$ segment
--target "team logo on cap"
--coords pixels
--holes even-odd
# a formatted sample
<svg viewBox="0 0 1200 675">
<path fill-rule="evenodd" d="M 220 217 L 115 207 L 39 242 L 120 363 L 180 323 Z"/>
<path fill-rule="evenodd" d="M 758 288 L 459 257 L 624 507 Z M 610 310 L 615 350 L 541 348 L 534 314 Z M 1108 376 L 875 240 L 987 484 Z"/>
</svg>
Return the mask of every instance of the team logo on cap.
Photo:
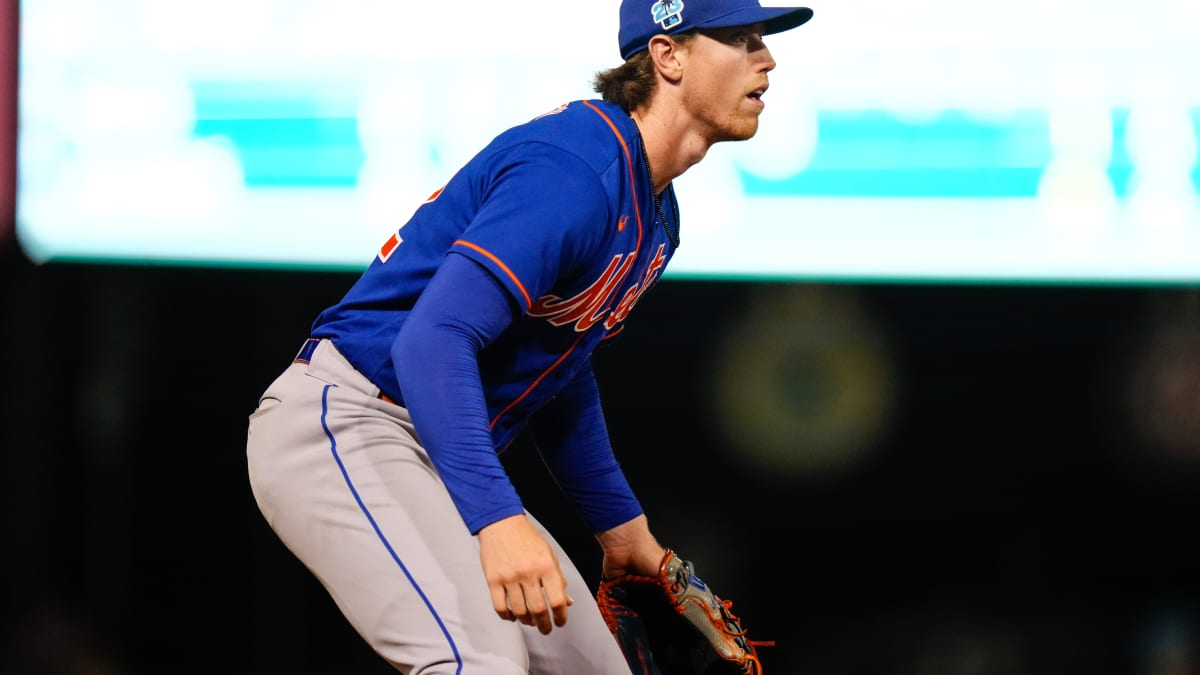
<svg viewBox="0 0 1200 675">
<path fill-rule="evenodd" d="M 663 30 L 669 30 L 682 23 L 683 20 L 681 14 L 684 7 L 684 0 L 660 0 L 652 5 L 651 10 L 652 16 L 654 21 L 660 24 Z"/>
</svg>

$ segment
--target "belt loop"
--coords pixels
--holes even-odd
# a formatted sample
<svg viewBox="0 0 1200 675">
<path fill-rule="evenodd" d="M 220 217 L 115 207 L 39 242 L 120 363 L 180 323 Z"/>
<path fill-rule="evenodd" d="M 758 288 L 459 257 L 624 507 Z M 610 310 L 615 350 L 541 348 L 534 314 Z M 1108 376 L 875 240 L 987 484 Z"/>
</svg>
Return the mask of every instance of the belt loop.
<svg viewBox="0 0 1200 675">
<path fill-rule="evenodd" d="M 308 364 L 316 348 L 319 344 L 320 340 L 316 338 L 308 338 L 294 358 L 294 362 Z"/>
</svg>

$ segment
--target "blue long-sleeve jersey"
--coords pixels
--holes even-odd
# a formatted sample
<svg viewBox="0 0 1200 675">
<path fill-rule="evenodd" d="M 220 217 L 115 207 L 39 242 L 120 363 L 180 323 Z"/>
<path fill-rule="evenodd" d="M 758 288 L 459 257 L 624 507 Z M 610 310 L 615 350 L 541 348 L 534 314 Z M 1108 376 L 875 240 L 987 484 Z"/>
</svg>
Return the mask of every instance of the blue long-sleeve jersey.
<svg viewBox="0 0 1200 675">
<path fill-rule="evenodd" d="M 601 342 L 617 333 L 641 295 L 657 282 L 674 252 L 664 227 L 679 229 L 673 198 L 662 212 L 670 222 L 660 223 L 636 125 L 619 107 L 600 101 L 575 101 L 499 135 L 425 202 L 387 243 L 342 300 L 317 316 L 311 334 L 333 340 L 345 357 L 391 398 L 411 409 L 416 430 L 472 532 L 522 508 L 497 456 L 532 419 L 538 444 L 561 487 L 575 500 L 593 530 L 605 530 L 641 512 L 612 455 L 590 367 L 590 355 Z M 504 304 L 485 302 L 491 285 Z"/>
</svg>

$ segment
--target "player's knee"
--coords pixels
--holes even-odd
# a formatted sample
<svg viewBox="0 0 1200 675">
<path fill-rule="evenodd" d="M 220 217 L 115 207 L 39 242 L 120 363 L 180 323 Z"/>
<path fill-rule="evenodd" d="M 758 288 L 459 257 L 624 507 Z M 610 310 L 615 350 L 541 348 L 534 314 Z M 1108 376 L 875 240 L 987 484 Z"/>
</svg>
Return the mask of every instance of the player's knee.
<svg viewBox="0 0 1200 675">
<path fill-rule="evenodd" d="M 460 666 L 457 662 L 447 663 L 430 664 L 426 667 L 415 668 L 410 671 L 408 675 L 529 675 L 530 671 L 526 668 L 521 668 L 512 663 L 504 664 L 487 664 L 475 667 L 467 666 Z"/>
<path fill-rule="evenodd" d="M 511 630 L 501 630 L 471 638 L 449 641 L 439 634 L 440 639 L 416 642 L 381 639 L 368 640 L 374 650 L 397 669 L 410 675 L 529 675 L 529 657 L 519 632 Z M 500 634 L 508 634 L 508 639 L 501 639 Z"/>
<path fill-rule="evenodd" d="M 402 664 L 392 663 L 398 669 L 411 675 L 528 675 L 530 671 L 527 665 L 520 664 L 509 659 L 495 655 L 467 654 L 469 655 L 457 655 L 451 660 L 440 659 L 428 662 L 413 664 L 407 669 Z"/>
</svg>

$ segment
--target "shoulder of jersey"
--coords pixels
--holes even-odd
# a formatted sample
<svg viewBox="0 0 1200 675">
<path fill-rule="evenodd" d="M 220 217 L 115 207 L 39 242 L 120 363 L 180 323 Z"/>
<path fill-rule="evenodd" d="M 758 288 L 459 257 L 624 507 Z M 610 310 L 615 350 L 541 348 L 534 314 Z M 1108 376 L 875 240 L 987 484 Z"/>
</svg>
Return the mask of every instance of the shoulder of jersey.
<svg viewBox="0 0 1200 675">
<path fill-rule="evenodd" d="M 505 135 L 509 142 L 541 142 L 560 147 L 578 156 L 601 171 L 623 152 L 622 144 L 631 145 L 637 128 L 619 106 L 599 100 L 580 100 L 566 103 L 508 131 Z"/>
</svg>

